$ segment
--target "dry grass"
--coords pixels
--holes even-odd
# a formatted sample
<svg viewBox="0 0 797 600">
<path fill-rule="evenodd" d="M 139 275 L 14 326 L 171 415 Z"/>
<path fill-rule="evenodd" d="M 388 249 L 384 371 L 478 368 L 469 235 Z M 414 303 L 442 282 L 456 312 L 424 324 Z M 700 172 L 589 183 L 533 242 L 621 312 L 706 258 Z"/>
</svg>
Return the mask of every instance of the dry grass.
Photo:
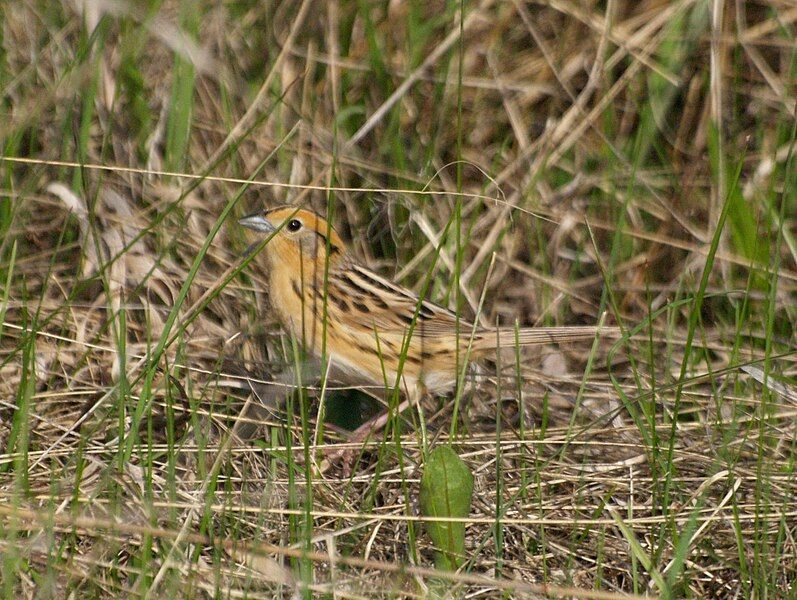
<svg viewBox="0 0 797 600">
<path fill-rule="evenodd" d="M 453 3 L 165 2 L 155 10 L 134 3 L 14 1 L 3 7 L 2 83 L 3 199 L 0 204 L 0 516 L 4 596 L 248 596 L 416 597 L 429 594 L 612 597 L 625 593 L 699 597 L 787 596 L 797 576 L 797 427 L 797 224 L 792 146 L 794 138 L 797 12 L 790 2 L 494 2 Z M 620 323 L 629 334 L 620 343 L 540 349 L 483 366 L 457 398 L 427 399 L 424 411 L 429 446 L 451 440 L 476 477 L 476 493 L 467 531 L 470 554 L 460 573 L 436 573 L 418 512 L 417 490 L 424 454 L 417 413 L 391 423 L 384 438 L 359 445 L 352 476 L 339 465 L 321 474 L 317 467 L 345 438 L 315 421 L 321 389 L 312 386 L 287 414 L 251 411 L 250 379 L 269 381 L 292 354 L 269 314 L 264 273 L 257 257 L 243 265 L 247 242 L 233 218 L 260 204 L 301 203 L 329 213 L 355 252 L 372 267 L 414 288 L 432 271 L 432 297 L 486 323 Z M 342 389 L 336 397 L 350 408 L 363 400 Z M 258 427 L 246 440 L 235 435 L 247 420 Z"/>
</svg>

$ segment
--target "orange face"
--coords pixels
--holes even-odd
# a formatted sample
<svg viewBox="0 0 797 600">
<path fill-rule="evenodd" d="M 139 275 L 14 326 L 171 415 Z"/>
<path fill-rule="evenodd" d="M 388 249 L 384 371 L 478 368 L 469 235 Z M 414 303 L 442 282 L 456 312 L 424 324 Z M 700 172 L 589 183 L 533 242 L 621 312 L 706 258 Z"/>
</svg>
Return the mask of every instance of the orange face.
<svg viewBox="0 0 797 600">
<path fill-rule="evenodd" d="M 324 263 L 328 249 L 332 261 L 346 253 L 343 241 L 327 221 L 311 211 L 291 206 L 285 206 L 268 210 L 264 210 L 240 219 L 239 223 L 248 228 L 271 237 L 263 251 L 267 259 L 272 266 L 286 267 L 298 273 L 307 261 Z"/>
</svg>

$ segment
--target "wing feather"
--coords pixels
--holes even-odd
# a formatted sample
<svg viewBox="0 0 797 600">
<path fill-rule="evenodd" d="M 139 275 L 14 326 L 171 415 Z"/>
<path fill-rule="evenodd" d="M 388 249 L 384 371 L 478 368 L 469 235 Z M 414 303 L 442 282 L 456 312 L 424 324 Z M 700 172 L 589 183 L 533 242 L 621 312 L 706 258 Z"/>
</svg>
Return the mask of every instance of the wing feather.
<svg viewBox="0 0 797 600">
<path fill-rule="evenodd" d="M 403 335 L 409 328 L 417 311 L 417 317 L 414 335 L 422 336 L 452 334 L 457 322 L 457 315 L 450 310 L 427 300 L 421 300 L 417 294 L 382 277 L 359 265 L 340 271 L 331 280 L 339 286 L 337 293 L 349 298 L 355 307 L 350 317 L 363 327 L 372 328 L 376 327 L 381 333 L 394 333 Z M 460 328 L 470 329 L 471 325 L 460 319 Z"/>
<path fill-rule="evenodd" d="M 444 345 L 453 344 L 458 329 L 460 347 L 466 347 L 473 334 L 473 349 L 482 352 L 500 347 L 511 348 L 518 343 L 522 346 L 552 343 L 562 343 L 593 339 L 598 335 L 613 337 L 619 336 L 619 329 L 611 327 L 581 326 L 551 327 L 522 327 L 516 332 L 513 327 L 491 328 L 478 327 L 473 331 L 474 325 L 468 321 L 457 317 L 455 312 L 428 300 L 421 300 L 417 294 L 380 276 L 360 265 L 349 265 L 329 279 L 339 287 L 335 292 L 338 297 L 346 297 L 353 305 L 353 310 L 347 316 L 355 323 L 369 330 L 376 329 L 380 335 L 392 335 L 405 336 L 417 311 L 417 317 L 413 336 Z"/>
</svg>

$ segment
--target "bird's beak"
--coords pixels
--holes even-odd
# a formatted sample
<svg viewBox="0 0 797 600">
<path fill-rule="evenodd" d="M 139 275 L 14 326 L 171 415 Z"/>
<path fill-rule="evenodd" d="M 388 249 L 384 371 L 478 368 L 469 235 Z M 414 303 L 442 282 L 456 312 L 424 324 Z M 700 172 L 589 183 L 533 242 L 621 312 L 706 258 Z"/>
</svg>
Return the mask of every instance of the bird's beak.
<svg viewBox="0 0 797 600">
<path fill-rule="evenodd" d="M 268 233 L 272 233 L 276 231 L 276 227 L 261 214 L 263 213 L 254 213 L 256 214 L 249 215 L 239 219 L 238 223 L 243 226 L 258 232 Z"/>
</svg>

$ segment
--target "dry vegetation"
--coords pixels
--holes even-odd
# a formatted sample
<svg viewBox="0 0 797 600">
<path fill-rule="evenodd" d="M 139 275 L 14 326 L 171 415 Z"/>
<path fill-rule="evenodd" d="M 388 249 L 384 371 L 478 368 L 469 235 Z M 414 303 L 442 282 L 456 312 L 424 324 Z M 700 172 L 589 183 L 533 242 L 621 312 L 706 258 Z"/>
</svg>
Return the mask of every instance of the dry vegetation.
<svg viewBox="0 0 797 600">
<path fill-rule="evenodd" d="M 794 594 L 797 575 L 797 427 L 797 264 L 794 141 L 797 11 L 791 1 L 498 1 L 458 2 L 140 2 L 12 0 L 2 5 L 0 265 L 0 584 L 6 597 L 122 596 L 265 597 L 328 593 L 337 597 L 415 597 L 450 584 L 453 596 L 657 594 L 694 597 L 773 597 Z M 291 356 L 290 345 L 269 316 L 264 274 L 257 257 L 242 266 L 248 241 L 233 219 L 264 203 L 306 204 L 328 213 L 363 261 L 414 289 L 432 271 L 432 297 L 486 323 L 621 324 L 625 340 L 504 355 L 481 369 L 458 398 L 428 398 L 423 408 L 429 447 L 451 439 L 477 478 L 464 567 L 456 574 L 435 574 L 429 543 L 417 518 L 417 487 L 424 453 L 417 413 L 408 414 L 360 451 L 350 477 L 338 462 L 322 474 L 318 467 L 346 438 L 331 425 L 319 431 L 317 385 L 288 412 L 255 411 L 247 377 L 268 381 Z M 331 383 L 326 392 L 353 412 L 364 399 Z"/>
</svg>

